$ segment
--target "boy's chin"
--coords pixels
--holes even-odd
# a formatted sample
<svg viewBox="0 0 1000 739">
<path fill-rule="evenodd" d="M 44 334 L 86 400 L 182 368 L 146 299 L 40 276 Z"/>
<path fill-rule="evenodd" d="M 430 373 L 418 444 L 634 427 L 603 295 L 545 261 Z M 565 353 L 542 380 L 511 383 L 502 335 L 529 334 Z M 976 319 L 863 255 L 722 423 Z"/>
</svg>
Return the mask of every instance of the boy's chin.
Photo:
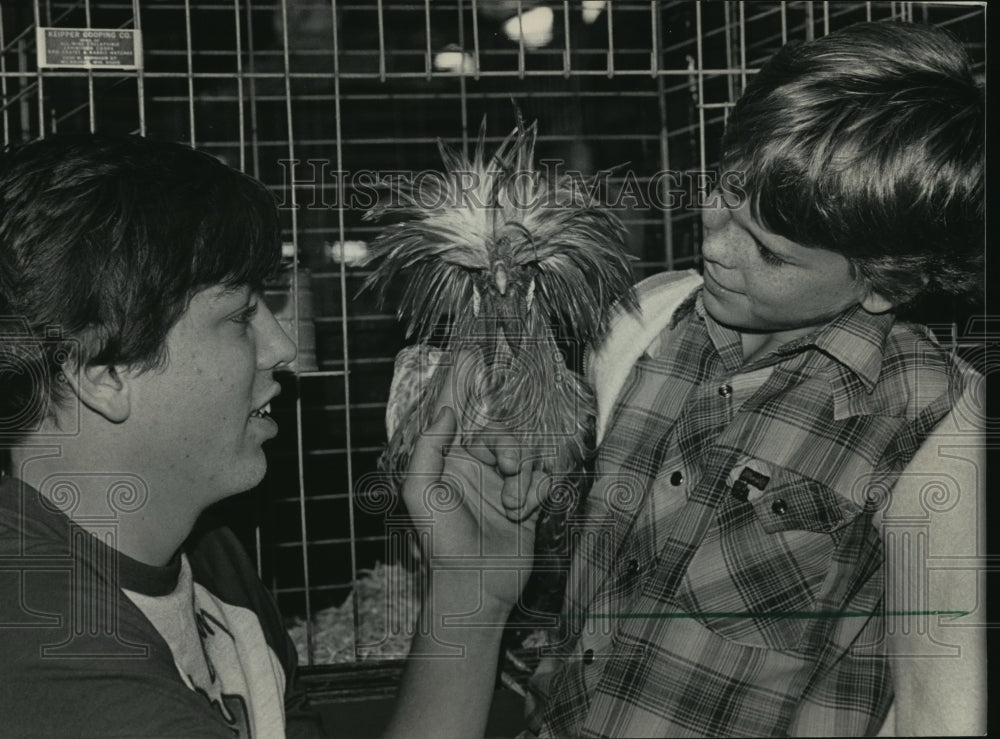
<svg viewBox="0 0 1000 739">
<path fill-rule="evenodd" d="M 706 295 L 703 299 L 704 310 L 716 323 L 743 334 L 765 335 L 791 333 L 810 330 L 814 327 L 832 319 L 818 319 L 814 322 L 805 322 L 790 319 L 796 318 L 794 310 L 790 309 L 785 321 L 777 320 L 767 320 L 758 316 L 749 316 L 746 312 L 735 307 L 731 308 L 711 295 Z"/>
<path fill-rule="evenodd" d="M 771 331 L 753 325 L 744 312 L 733 310 L 728 310 L 726 305 L 710 294 L 706 294 L 703 298 L 703 303 L 706 313 L 717 323 L 727 328 L 741 332 L 766 333 Z"/>
<path fill-rule="evenodd" d="M 260 456 L 247 461 L 236 469 L 232 470 L 223 489 L 220 499 L 236 496 L 254 489 L 263 481 L 267 470 L 267 463 L 262 451 Z"/>
</svg>

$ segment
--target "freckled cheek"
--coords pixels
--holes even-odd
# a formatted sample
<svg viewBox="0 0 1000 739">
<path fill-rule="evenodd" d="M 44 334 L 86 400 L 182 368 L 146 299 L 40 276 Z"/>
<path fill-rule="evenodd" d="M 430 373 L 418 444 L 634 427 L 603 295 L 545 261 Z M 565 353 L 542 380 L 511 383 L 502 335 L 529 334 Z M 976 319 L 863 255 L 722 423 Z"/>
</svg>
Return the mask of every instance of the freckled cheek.
<svg viewBox="0 0 1000 739">
<path fill-rule="evenodd" d="M 793 285 L 785 281 L 776 279 L 772 276 L 762 277 L 757 274 L 753 274 L 747 278 L 747 292 L 752 302 L 764 308 L 775 310 L 785 310 L 797 302 L 796 292 Z"/>
</svg>

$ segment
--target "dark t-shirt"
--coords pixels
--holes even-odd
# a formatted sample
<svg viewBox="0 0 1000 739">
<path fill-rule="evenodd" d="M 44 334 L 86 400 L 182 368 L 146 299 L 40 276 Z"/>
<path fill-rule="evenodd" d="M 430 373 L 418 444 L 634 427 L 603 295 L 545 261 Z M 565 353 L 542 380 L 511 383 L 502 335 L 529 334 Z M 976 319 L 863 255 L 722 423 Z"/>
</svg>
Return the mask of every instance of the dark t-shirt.
<svg viewBox="0 0 1000 739">
<path fill-rule="evenodd" d="M 297 658 L 274 602 L 235 536 L 225 527 L 195 531 L 174 559 L 164 567 L 151 567 L 114 550 L 115 514 L 88 522 L 89 533 L 72 522 L 56 505 L 9 476 L 0 483 L 0 733 L 4 736 L 161 736 L 276 737 L 284 734 L 284 703 Z M 69 493 L 63 511 L 74 503 Z"/>
</svg>

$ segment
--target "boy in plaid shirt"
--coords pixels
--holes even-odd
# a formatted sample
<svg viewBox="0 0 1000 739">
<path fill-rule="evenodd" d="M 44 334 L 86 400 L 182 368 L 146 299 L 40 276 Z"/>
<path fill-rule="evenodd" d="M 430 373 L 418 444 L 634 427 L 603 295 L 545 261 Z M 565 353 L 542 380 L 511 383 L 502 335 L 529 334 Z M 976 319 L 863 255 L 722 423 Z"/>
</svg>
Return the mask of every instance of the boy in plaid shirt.
<svg viewBox="0 0 1000 739">
<path fill-rule="evenodd" d="M 724 206 L 704 210 L 703 276 L 659 275 L 639 286 L 642 320 L 623 316 L 591 368 L 600 404 L 603 436 L 585 512 L 572 522 L 578 536 L 566 607 L 566 636 L 533 677 L 529 724 L 541 736 L 721 736 L 981 733 L 984 729 L 985 691 L 981 566 L 982 441 L 976 404 L 981 377 L 934 342 L 925 328 L 903 322 L 907 306 L 923 295 L 974 293 L 980 286 L 983 222 L 984 100 L 962 48 L 944 31 L 902 23 L 866 23 L 807 43 L 786 45 L 753 79 L 730 115 L 723 143 L 723 168 L 744 173 L 745 192 L 719 193 Z M 493 471 L 483 465 L 481 486 L 510 485 L 518 466 L 498 462 Z M 468 708 L 486 700 L 467 684 L 440 682 Z M 435 471 L 432 455 L 418 456 L 414 469 Z M 517 487 L 534 500 L 539 481 Z M 500 591 L 484 579 L 484 603 Z M 492 643 L 482 628 L 482 655 Z M 439 733 L 462 728 L 442 722 Z M 482 499 L 501 498 L 481 488 Z"/>
</svg>

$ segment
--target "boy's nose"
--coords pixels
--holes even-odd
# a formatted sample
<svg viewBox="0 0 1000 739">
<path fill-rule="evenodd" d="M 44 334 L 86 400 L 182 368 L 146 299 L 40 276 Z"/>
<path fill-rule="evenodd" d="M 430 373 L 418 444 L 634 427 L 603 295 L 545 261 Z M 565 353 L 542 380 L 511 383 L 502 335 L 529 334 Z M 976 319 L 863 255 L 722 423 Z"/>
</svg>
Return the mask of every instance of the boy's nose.
<svg viewBox="0 0 1000 739">
<path fill-rule="evenodd" d="M 722 202 L 721 198 L 714 198 L 709 201 L 710 205 L 701 211 L 703 224 L 706 229 L 717 229 L 722 227 L 729 221 L 731 217 L 729 208 Z"/>
<path fill-rule="evenodd" d="M 296 345 L 275 318 L 267 306 L 263 304 L 264 319 L 261 340 L 258 346 L 258 359 L 260 367 L 267 369 L 289 365 L 295 358 L 297 354 Z"/>
<path fill-rule="evenodd" d="M 297 357 L 297 347 L 293 340 L 287 335 L 282 327 L 278 326 L 278 332 L 280 335 L 278 342 L 279 346 L 275 348 L 275 352 L 278 359 L 277 364 L 283 366 L 289 365 Z"/>
<path fill-rule="evenodd" d="M 724 267 L 731 267 L 735 257 L 734 251 L 730 243 L 731 235 L 731 229 L 725 228 L 731 219 L 730 210 L 721 204 L 702 210 L 703 233 L 702 244 L 702 254 L 704 259 L 718 264 Z"/>
</svg>

